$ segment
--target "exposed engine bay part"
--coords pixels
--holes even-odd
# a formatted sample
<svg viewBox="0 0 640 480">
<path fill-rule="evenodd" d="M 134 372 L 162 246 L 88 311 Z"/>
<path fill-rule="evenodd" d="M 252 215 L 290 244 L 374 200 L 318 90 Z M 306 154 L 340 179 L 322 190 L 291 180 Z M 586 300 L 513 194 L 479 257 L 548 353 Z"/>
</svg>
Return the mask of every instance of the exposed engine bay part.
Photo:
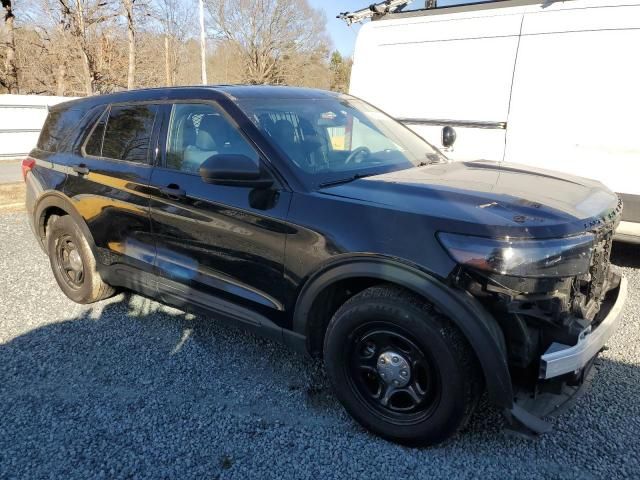
<svg viewBox="0 0 640 480">
<path fill-rule="evenodd" d="M 607 341 L 615 331 L 622 316 L 622 311 L 626 300 L 628 284 L 626 279 L 622 278 L 619 283 L 616 301 L 610 301 L 609 305 L 603 304 L 602 316 L 605 317 L 596 326 L 590 325 L 581 332 L 577 343 L 572 346 L 553 342 L 541 358 L 539 378 L 548 379 L 580 370 L 587 361 L 593 358 L 604 348 Z"/>
<path fill-rule="evenodd" d="M 610 265 L 610 259 L 615 223 L 590 232 L 593 238 L 590 248 L 583 252 L 587 268 L 576 268 L 573 276 L 526 277 L 503 274 L 462 264 L 450 279 L 454 285 L 465 290 L 478 300 L 496 318 L 505 337 L 509 368 L 514 387 L 514 407 L 504 411 L 510 433 L 531 438 L 550 430 L 552 426 L 542 418 L 560 412 L 573 403 L 589 382 L 598 353 L 606 348 L 606 343 L 620 321 L 627 293 L 627 282 L 616 268 Z"/>
<path fill-rule="evenodd" d="M 568 346 L 577 345 L 580 339 L 588 329 L 595 329 L 607 314 L 606 301 L 608 293 L 619 287 L 620 275 L 609 265 L 613 236 L 613 225 L 593 232 L 594 240 L 588 254 L 587 267 L 580 270 L 580 274 L 570 276 L 535 278 L 507 275 L 470 268 L 462 267 L 454 274 L 452 280 L 455 285 L 469 292 L 483 304 L 497 319 L 504 333 L 508 347 L 508 358 L 510 367 L 527 371 L 526 378 L 534 383 L 539 373 L 539 359 L 553 344 Z"/>
</svg>

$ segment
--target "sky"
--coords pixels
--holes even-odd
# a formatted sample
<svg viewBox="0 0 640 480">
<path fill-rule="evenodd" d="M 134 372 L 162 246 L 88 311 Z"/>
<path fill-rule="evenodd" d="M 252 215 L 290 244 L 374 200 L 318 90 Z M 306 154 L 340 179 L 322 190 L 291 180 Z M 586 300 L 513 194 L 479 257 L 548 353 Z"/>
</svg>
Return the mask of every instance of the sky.
<svg viewBox="0 0 640 480">
<path fill-rule="evenodd" d="M 309 0 L 312 6 L 325 12 L 327 19 L 327 30 L 334 44 L 334 48 L 338 50 L 345 56 L 352 56 L 356 38 L 360 25 L 356 24 L 348 27 L 345 21 L 335 18 L 341 12 L 358 10 L 364 8 L 377 0 Z M 439 0 L 437 4 L 443 6 L 458 3 L 466 3 L 462 0 Z M 424 0 L 414 0 L 410 6 L 412 8 L 421 8 L 424 4 Z M 471 0 L 466 1 L 468 4 Z"/>
<path fill-rule="evenodd" d="M 358 10 L 371 4 L 375 0 L 309 0 L 312 6 L 325 12 L 327 19 L 327 30 L 334 44 L 334 48 L 338 50 L 345 56 L 350 56 L 352 55 L 359 25 L 347 26 L 345 21 L 337 19 L 336 16 L 341 12 Z"/>
</svg>

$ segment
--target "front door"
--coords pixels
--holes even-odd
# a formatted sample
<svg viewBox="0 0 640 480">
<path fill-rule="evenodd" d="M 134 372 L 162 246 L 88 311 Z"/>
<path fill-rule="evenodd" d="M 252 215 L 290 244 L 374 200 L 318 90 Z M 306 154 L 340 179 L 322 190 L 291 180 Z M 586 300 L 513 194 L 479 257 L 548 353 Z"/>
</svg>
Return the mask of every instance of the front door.
<svg viewBox="0 0 640 480">
<path fill-rule="evenodd" d="M 161 164 L 153 170 L 150 183 L 151 203 L 151 220 L 157 248 L 156 266 L 161 294 L 167 302 L 186 307 L 190 305 L 228 312 L 239 306 L 245 311 L 257 311 L 279 325 L 283 309 L 284 255 L 286 231 L 285 221 L 291 195 L 277 186 L 264 190 L 241 186 L 226 186 L 205 183 L 199 175 L 199 167 L 208 158 L 217 153 L 242 154 L 257 162 L 263 161 L 232 119 L 215 103 L 178 103 L 166 108 L 165 117 L 169 117 L 166 146 L 161 154 Z"/>
</svg>

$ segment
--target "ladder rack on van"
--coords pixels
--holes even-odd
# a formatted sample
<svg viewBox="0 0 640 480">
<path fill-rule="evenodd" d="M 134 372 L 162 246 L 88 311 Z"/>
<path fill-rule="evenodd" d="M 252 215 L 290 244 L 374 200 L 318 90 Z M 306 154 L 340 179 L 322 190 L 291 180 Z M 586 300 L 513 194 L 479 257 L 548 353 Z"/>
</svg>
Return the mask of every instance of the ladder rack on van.
<svg viewBox="0 0 640 480">
<path fill-rule="evenodd" d="M 424 0 L 424 8 L 408 10 L 403 9 L 414 0 L 386 0 L 386 1 L 371 5 L 363 9 L 352 12 L 342 12 L 335 18 L 344 19 L 349 26 L 354 23 L 358 23 L 368 19 L 376 20 L 389 18 L 409 16 L 420 16 L 430 13 L 434 10 L 446 10 L 450 12 L 456 12 L 504 7 L 526 3 L 538 3 L 545 7 L 561 0 L 468 0 L 468 3 L 455 4 L 439 6 L 437 0 Z"/>
<path fill-rule="evenodd" d="M 361 22 L 369 18 L 381 16 L 391 13 L 398 12 L 408 5 L 413 0 L 386 0 L 383 2 L 373 4 L 363 9 L 352 12 L 341 12 L 336 18 L 342 19 L 346 21 L 347 25 L 350 25 Z"/>
</svg>

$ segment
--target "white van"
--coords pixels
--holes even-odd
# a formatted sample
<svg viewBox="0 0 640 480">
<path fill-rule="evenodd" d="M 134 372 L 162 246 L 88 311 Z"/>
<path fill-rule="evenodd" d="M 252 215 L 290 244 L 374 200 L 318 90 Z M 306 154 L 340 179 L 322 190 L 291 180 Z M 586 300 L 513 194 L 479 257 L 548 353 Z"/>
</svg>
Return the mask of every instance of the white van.
<svg viewBox="0 0 640 480">
<path fill-rule="evenodd" d="M 452 160 L 485 159 L 523 163 L 598 179 L 621 195 L 625 205 L 623 219 L 617 233 L 620 240 L 640 242 L 640 0 L 508 0 L 453 7 L 444 7 L 383 15 L 362 27 L 357 38 L 349 92 L 374 104 L 405 123 L 433 144 L 441 147 Z"/>
</svg>

